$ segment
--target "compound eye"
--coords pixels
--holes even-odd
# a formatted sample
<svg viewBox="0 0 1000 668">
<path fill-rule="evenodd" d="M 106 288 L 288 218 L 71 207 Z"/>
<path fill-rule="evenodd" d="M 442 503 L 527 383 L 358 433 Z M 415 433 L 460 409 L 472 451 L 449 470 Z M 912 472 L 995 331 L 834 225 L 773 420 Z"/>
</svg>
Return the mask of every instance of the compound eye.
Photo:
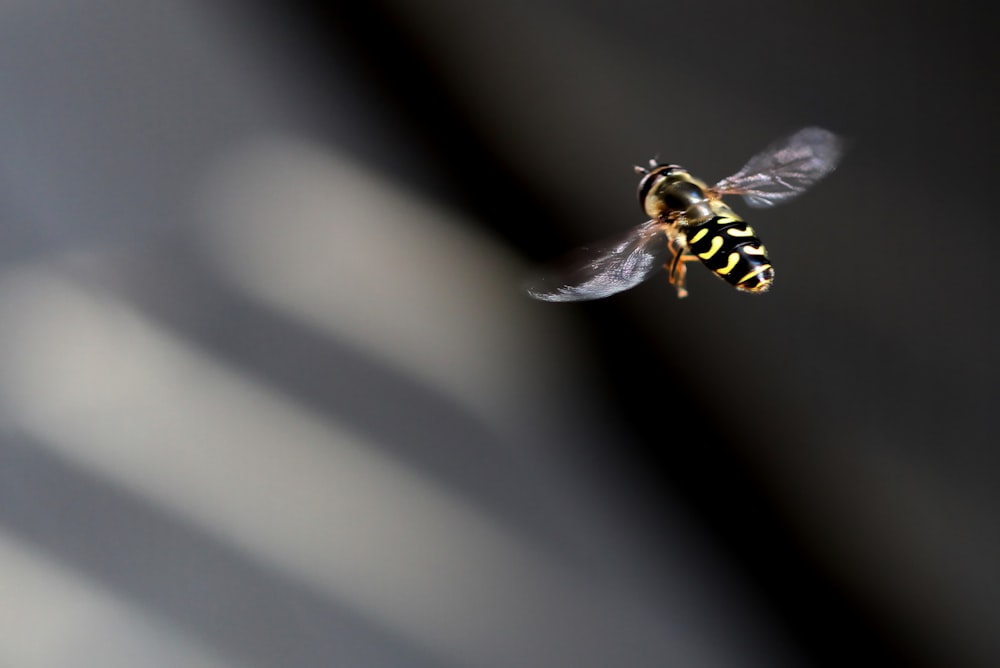
<svg viewBox="0 0 1000 668">
<path fill-rule="evenodd" d="M 656 176 L 651 172 L 647 172 L 643 174 L 643 175 L 638 185 L 638 191 L 640 198 L 644 197 L 645 193 L 647 193 L 653 180 Z"/>
<path fill-rule="evenodd" d="M 640 205 L 644 210 L 646 199 L 653 185 L 661 176 L 662 172 L 658 170 L 652 170 L 644 175 L 638 186 L 637 193 Z"/>
<path fill-rule="evenodd" d="M 650 192 L 656 183 L 665 177 L 681 170 L 680 166 L 674 165 L 660 165 L 652 166 L 655 161 L 651 161 L 651 168 L 644 173 L 638 187 L 638 197 L 640 205 L 645 212 L 646 206 L 646 200 Z"/>
</svg>

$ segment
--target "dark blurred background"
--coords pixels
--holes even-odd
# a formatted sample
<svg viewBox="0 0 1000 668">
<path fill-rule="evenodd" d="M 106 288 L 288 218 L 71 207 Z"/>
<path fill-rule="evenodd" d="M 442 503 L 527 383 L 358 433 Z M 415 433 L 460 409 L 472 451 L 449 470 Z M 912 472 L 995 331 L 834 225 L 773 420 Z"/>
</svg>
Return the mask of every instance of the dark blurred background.
<svg viewBox="0 0 1000 668">
<path fill-rule="evenodd" d="M 996 15 L 979 3 L 621 2 L 399 0 L 359 3 L 43 1 L 5 5 L 0 18 L 0 642 L 2 666 L 504 667 L 683 666 L 1000 665 L 1000 497 L 995 409 L 998 371 L 994 204 L 997 102 Z M 773 140 L 809 124 L 844 134 L 851 149 L 834 175 L 788 206 L 745 213 L 768 246 L 778 279 L 766 297 L 743 295 L 692 265 L 688 300 L 677 300 L 665 274 L 607 301 L 573 304 L 534 303 L 519 292 L 520 280 L 555 255 L 642 223 L 632 166 L 657 156 L 714 183 Z"/>
</svg>

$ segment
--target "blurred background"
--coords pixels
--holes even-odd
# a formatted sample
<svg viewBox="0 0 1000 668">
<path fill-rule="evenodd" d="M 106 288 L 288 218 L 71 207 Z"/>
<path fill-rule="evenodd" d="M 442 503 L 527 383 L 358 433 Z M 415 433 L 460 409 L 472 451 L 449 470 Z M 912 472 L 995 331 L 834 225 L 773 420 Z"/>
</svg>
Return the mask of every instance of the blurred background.
<svg viewBox="0 0 1000 668">
<path fill-rule="evenodd" d="M 994 21 L 978 3 L 629 2 L 394 0 L 360 3 L 35 0 L 3 3 L 0 15 L 0 664 L 6 666 L 482 667 L 962 665 L 1000 665 L 1000 494 L 995 409 L 998 371 L 994 204 L 997 102 Z M 682 164 L 710 183 L 732 173 L 769 142 L 809 124 L 844 134 L 851 149 L 835 174 L 794 203 L 767 211 L 742 211 L 764 239 L 776 268 L 776 285 L 765 297 L 741 295 L 696 265 L 689 269 L 690 298 L 679 302 L 665 274 L 608 300 L 575 304 L 533 303 L 518 288 L 533 269 L 574 246 L 617 234 L 642 222 L 632 167 L 653 157 Z"/>
</svg>

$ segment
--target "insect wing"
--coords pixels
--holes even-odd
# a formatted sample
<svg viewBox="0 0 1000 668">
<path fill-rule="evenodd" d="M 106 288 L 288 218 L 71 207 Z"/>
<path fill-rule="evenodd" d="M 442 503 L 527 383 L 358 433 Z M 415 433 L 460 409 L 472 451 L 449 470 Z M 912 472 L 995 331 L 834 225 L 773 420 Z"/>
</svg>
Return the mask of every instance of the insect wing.
<svg viewBox="0 0 1000 668">
<path fill-rule="evenodd" d="M 838 136 L 822 128 L 809 127 L 776 142 L 750 160 L 740 171 L 716 184 L 712 189 L 721 194 L 741 194 L 749 206 L 756 208 L 766 208 L 791 200 L 828 175 L 835 169 L 843 153 L 845 143 Z"/>
<path fill-rule="evenodd" d="M 599 299 L 631 288 L 646 280 L 663 266 L 670 254 L 668 238 L 664 224 L 648 221 L 617 240 L 591 247 L 580 248 L 573 257 L 562 263 L 562 269 L 542 276 L 526 285 L 525 289 L 528 295 L 536 299 L 555 302 Z"/>
</svg>

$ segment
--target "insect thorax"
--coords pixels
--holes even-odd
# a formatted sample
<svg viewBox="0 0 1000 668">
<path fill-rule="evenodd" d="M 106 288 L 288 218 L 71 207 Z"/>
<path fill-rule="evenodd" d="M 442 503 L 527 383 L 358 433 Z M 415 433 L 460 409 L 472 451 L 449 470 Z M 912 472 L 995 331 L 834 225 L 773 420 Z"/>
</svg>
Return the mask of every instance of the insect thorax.
<svg viewBox="0 0 1000 668">
<path fill-rule="evenodd" d="M 700 223 L 712 217 L 712 202 L 706 193 L 707 187 L 705 183 L 693 177 L 682 168 L 675 165 L 668 165 L 655 168 L 644 177 L 639 186 L 639 200 L 646 214 L 653 219 L 662 219 L 674 214 L 682 216 L 690 223 Z"/>
</svg>

